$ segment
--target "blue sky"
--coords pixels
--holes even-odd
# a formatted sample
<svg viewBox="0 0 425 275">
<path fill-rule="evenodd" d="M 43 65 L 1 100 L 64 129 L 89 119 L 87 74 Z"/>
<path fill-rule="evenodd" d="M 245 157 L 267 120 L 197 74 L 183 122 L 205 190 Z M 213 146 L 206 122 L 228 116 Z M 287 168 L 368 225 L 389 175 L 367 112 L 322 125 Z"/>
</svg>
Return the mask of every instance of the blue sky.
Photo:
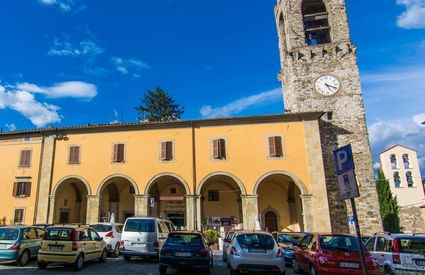
<svg viewBox="0 0 425 275">
<path fill-rule="evenodd" d="M 280 68 L 273 8 L 276 0 L 139 0 L 106 1 L 102 0 L 37 0 L 9 1 L 0 2 L 0 36 L 0 126 L 4 131 L 42 127 L 49 125 L 59 126 L 118 121 L 133 122 L 138 118 L 134 108 L 145 91 L 159 85 L 169 92 L 186 110 L 183 119 L 229 116 L 254 115 L 283 112 L 283 102 L 276 76 Z M 425 0 L 380 0 L 368 1 L 346 0 L 352 37 L 358 49 L 358 59 L 361 75 L 371 143 L 375 159 L 379 151 L 395 143 L 401 143 L 417 150 L 423 167 L 425 166 L 425 128 L 417 123 L 425 120 Z"/>
</svg>

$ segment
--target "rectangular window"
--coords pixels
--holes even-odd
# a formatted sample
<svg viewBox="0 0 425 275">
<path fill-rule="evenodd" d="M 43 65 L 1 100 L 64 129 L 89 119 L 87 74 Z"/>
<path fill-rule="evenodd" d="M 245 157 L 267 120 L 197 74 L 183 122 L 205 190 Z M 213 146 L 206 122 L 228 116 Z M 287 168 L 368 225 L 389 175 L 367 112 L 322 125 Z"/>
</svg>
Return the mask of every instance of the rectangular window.
<svg viewBox="0 0 425 275">
<path fill-rule="evenodd" d="M 31 182 L 16 182 L 14 183 L 13 192 L 13 196 L 16 197 L 29 197 L 31 193 Z"/>
<path fill-rule="evenodd" d="M 226 157 L 225 139 L 216 139 L 214 140 L 213 141 L 213 158 L 216 159 L 225 159 Z"/>
<path fill-rule="evenodd" d="M 32 150 L 21 150 L 20 152 L 20 156 L 19 167 L 30 167 L 31 157 Z"/>
<path fill-rule="evenodd" d="M 69 149 L 69 164 L 79 164 L 80 162 L 80 146 L 70 146 Z"/>
<path fill-rule="evenodd" d="M 172 141 L 163 141 L 165 142 L 161 142 L 161 160 L 164 161 L 169 161 L 173 160 L 173 145 Z"/>
<path fill-rule="evenodd" d="M 113 162 L 124 162 L 124 144 L 114 144 Z"/>
<path fill-rule="evenodd" d="M 208 193 L 208 201 L 219 201 L 219 191 L 217 190 L 209 190 Z"/>
<path fill-rule="evenodd" d="M 24 221 L 24 209 L 22 208 L 18 208 L 20 209 L 15 209 L 14 214 L 14 223 L 17 224 L 22 224 Z"/>
<path fill-rule="evenodd" d="M 282 141 L 282 137 L 280 136 L 273 136 L 268 138 L 269 142 L 269 157 L 277 157 L 275 158 L 282 157 L 283 155 L 283 150 Z"/>
</svg>

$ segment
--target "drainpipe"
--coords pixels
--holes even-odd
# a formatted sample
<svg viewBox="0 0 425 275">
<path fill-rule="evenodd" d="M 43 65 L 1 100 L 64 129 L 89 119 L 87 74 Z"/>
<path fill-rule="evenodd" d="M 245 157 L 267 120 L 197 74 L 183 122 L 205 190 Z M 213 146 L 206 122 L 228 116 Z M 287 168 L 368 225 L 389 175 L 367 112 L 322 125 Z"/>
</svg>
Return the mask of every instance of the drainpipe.
<svg viewBox="0 0 425 275">
<path fill-rule="evenodd" d="M 195 131 L 194 127 L 193 120 L 191 121 L 192 137 L 192 168 L 193 176 L 192 174 L 193 182 L 193 203 L 194 225 L 194 229 L 197 230 L 197 203 L 196 184 L 196 159 L 195 140 Z"/>
<path fill-rule="evenodd" d="M 44 134 L 42 134 L 42 139 L 41 144 L 40 155 L 39 166 L 37 184 L 37 189 L 35 202 L 35 206 L 33 220 L 33 224 L 35 224 L 36 223 L 38 206 L 39 196 L 40 185 L 41 177 L 42 163 L 44 151 Z"/>
<path fill-rule="evenodd" d="M 56 141 L 58 138 L 58 134 L 57 132 L 54 136 L 52 154 L 52 161 L 50 174 L 49 191 L 49 196 L 51 195 L 52 189 L 53 176 L 55 160 Z M 54 211 L 54 204 L 52 207 L 50 204 L 50 197 L 48 200 L 48 204 L 46 224 L 49 222 L 48 218 L 49 220 L 50 211 Z M 53 224 L 54 216 L 53 218 L 52 222 Z"/>
</svg>

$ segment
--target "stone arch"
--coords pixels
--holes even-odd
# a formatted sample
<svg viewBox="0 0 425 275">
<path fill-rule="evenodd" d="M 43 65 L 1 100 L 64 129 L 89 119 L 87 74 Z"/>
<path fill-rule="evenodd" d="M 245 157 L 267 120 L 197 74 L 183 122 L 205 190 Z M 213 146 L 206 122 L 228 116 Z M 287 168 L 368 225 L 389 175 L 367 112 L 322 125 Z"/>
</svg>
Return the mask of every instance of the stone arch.
<svg viewBox="0 0 425 275">
<path fill-rule="evenodd" d="M 246 195 L 247 193 L 246 189 L 244 185 L 240 179 L 232 174 L 227 172 L 221 171 L 219 172 L 214 172 L 209 174 L 202 179 L 197 188 L 196 192 L 197 194 L 201 194 L 204 184 L 211 178 L 215 176 L 226 176 L 234 180 L 234 181 L 238 186 L 241 192 L 241 195 Z"/>
<path fill-rule="evenodd" d="M 324 0 L 302 0 L 300 10 L 301 8 L 302 18 L 303 20 L 305 41 L 306 45 L 316 45 L 323 44 L 331 42 L 331 37 L 329 21 L 328 16 L 328 8 Z"/>
<path fill-rule="evenodd" d="M 309 193 L 305 185 L 298 177 L 293 174 L 289 172 L 277 170 L 275 171 L 271 171 L 263 175 L 257 180 L 253 189 L 253 194 L 257 194 L 258 192 L 258 188 L 261 183 L 265 179 L 270 176 L 275 175 L 281 175 L 286 176 L 291 178 L 295 184 L 301 191 L 301 195 L 309 194 Z"/>
<path fill-rule="evenodd" d="M 59 180 L 58 182 L 54 187 L 51 193 L 53 195 L 55 195 L 57 191 L 57 190 L 62 183 L 70 179 L 76 179 L 82 182 L 85 186 L 87 190 L 89 196 L 90 194 L 91 196 L 92 192 L 91 188 L 87 181 L 82 177 L 75 175 L 70 175 L 65 177 L 64 177 Z"/>
<path fill-rule="evenodd" d="M 96 195 L 100 196 L 103 190 L 112 178 L 123 178 L 129 181 L 130 183 L 133 187 L 136 195 L 140 194 L 138 186 L 134 180 L 130 177 L 123 174 L 113 174 L 104 179 L 98 187 Z"/>
<path fill-rule="evenodd" d="M 190 194 L 190 190 L 189 186 L 185 180 L 180 176 L 176 174 L 172 173 L 161 173 L 156 175 L 149 181 L 144 190 L 144 194 L 146 195 L 150 192 L 149 191 L 159 178 L 164 177 L 173 177 L 180 181 L 184 187 L 186 192 L 186 194 Z"/>
</svg>

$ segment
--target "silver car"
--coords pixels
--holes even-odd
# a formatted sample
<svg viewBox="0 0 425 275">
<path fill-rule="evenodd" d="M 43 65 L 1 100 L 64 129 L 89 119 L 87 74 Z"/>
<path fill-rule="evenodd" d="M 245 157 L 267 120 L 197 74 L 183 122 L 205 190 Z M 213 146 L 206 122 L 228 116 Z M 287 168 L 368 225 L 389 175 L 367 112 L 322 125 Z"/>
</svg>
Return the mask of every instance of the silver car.
<svg viewBox="0 0 425 275">
<path fill-rule="evenodd" d="M 227 259 L 231 275 L 249 272 L 263 272 L 279 274 L 285 274 L 285 262 L 282 249 L 278 247 L 276 242 L 271 234 L 264 232 L 241 232 L 233 240 L 229 248 L 230 253 L 228 254 Z"/>
<path fill-rule="evenodd" d="M 229 251 L 230 244 L 231 244 L 233 240 L 237 235 L 239 233 L 243 231 L 241 230 L 230 230 L 224 239 L 223 242 L 223 253 L 222 258 L 223 262 L 227 262 L 227 258 Z"/>
</svg>

